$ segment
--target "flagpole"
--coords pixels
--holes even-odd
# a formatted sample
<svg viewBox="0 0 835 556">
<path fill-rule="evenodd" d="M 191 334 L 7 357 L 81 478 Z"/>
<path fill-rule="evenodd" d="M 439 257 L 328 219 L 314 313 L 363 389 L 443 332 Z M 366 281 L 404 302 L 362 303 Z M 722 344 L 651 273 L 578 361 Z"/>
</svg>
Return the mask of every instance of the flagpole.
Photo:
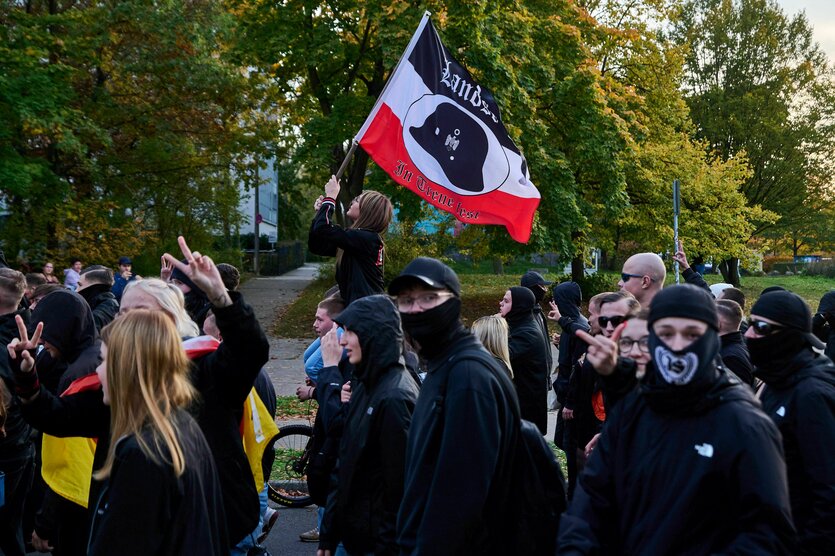
<svg viewBox="0 0 835 556">
<path fill-rule="evenodd" d="M 348 164 L 356 149 L 358 145 L 358 141 L 353 140 L 351 146 L 344 159 L 340 167 L 335 175 L 337 181 L 339 180 L 346 169 Z"/>
<path fill-rule="evenodd" d="M 382 90 L 378 96 L 374 106 L 363 124 L 361 128 L 352 141 L 352 144 L 347 154 L 335 176 L 338 181 L 346 169 L 348 164 L 358 145 L 357 137 L 363 135 L 380 105 L 381 105 L 387 89 L 393 78 L 396 74 L 403 61 L 414 46 L 420 33 L 423 29 L 427 20 L 431 15 L 431 11 L 425 11 L 417 29 L 410 40 L 410 42 L 403 54 L 398 61 L 385 83 Z"/>
</svg>

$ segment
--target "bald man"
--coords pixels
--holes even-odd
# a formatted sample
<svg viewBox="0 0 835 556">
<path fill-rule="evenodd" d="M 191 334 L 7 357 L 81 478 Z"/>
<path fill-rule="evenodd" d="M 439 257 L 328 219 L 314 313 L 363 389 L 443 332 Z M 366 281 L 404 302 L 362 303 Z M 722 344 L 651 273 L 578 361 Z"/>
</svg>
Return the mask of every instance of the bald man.
<svg viewBox="0 0 835 556">
<path fill-rule="evenodd" d="M 661 258 L 653 253 L 638 253 L 628 258 L 623 266 L 621 279 L 618 283 L 619 288 L 632 294 L 640 303 L 642 307 L 648 307 L 652 299 L 663 287 L 666 276 L 665 266 Z"/>
</svg>

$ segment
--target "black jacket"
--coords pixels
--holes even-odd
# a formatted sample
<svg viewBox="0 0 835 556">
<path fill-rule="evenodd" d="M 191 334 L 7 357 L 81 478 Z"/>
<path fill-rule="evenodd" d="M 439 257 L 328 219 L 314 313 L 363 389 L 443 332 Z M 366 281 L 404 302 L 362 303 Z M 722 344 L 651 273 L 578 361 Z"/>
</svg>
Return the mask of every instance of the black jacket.
<svg viewBox="0 0 835 556">
<path fill-rule="evenodd" d="M 797 554 L 812 555 L 835 555 L 835 447 L 835 366 L 826 356 L 816 356 L 809 350 L 804 350 L 790 363 L 782 377 L 762 377 L 766 384 L 760 398 L 765 412 L 775 422 L 782 436 L 787 468 L 792 513 L 798 537 Z"/>
<path fill-rule="evenodd" d="M 449 342 L 439 354 L 428 361 L 428 369 L 412 418 L 407 444 L 404 494 L 397 520 L 398 542 L 402 554 L 435 556 L 479 554 L 508 554 L 506 530 L 501 526 L 503 519 L 510 519 L 504 514 L 502 491 L 508 481 L 506 475 L 510 465 L 511 448 L 516 440 L 512 405 L 517 403 L 510 379 L 473 360 L 455 361 L 454 356 L 462 351 L 484 349 L 475 337 L 460 327 L 449 336 Z"/>
<path fill-rule="evenodd" d="M 20 401 L 13 397 L 8 407 L 4 428 L 6 435 L 0 435 L 0 461 L 7 460 L 17 460 L 29 451 L 31 443 L 32 430 L 21 414 Z M 0 351 L 0 378 L 4 383 L 9 394 L 13 396 L 15 389 L 14 377 L 10 365 L 8 352 L 5 348 L 14 338 L 18 337 L 18 332 L 15 316 L 19 314 L 27 325 L 29 321 L 29 311 L 25 309 L 0 316 L 0 347 L 4 348 Z"/>
<path fill-rule="evenodd" d="M 721 343 L 720 356 L 726 368 L 733 372 L 741 381 L 749 385 L 753 386 L 754 380 L 754 371 L 746 345 L 742 333 L 738 331 L 725 334 L 720 337 Z"/>
<path fill-rule="evenodd" d="M 339 324 L 358 335 L 362 351 L 362 361 L 356 365 L 352 385 L 352 395 L 341 440 L 336 471 L 320 533 L 320 548 L 333 550 L 340 540 L 350 554 L 399 554 L 396 539 L 396 519 L 403 493 L 407 435 L 418 394 L 418 386 L 405 367 L 401 353 L 402 335 L 399 313 L 387 296 L 371 296 L 355 302 L 339 315 Z"/>
<path fill-rule="evenodd" d="M 550 384 L 546 352 L 550 350 L 550 343 L 546 343 L 533 314 L 534 298 L 532 292 L 526 288 L 520 287 L 511 287 L 512 308 L 505 318 L 509 326 L 509 336 L 508 343 L 511 365 L 514 375 L 513 379 L 518 397 L 522 418 L 535 424 L 544 435 L 547 429 L 547 394 Z"/>
<path fill-rule="evenodd" d="M 686 269 L 682 272 L 682 276 L 687 284 L 690 284 L 701 288 L 707 291 L 712 294 L 710 287 L 704 279 L 701 274 L 695 271 L 691 268 Z"/>
<path fill-rule="evenodd" d="M 587 463 L 569 510 L 562 516 L 558 554 L 788 554 L 793 533 L 780 434 L 762 411 L 749 388 L 722 372 L 709 391 L 695 405 L 665 414 L 652 408 L 643 389 L 635 389 L 611 409 L 597 446 Z"/>
<path fill-rule="evenodd" d="M 190 409 L 205 436 L 214 459 L 222 491 L 230 544 L 235 545 L 256 528 L 260 511 L 258 495 L 242 445 L 240 433 L 240 420 L 244 402 L 253 386 L 256 375 L 269 358 L 269 345 L 252 310 L 237 292 L 229 292 L 234 302 L 230 307 L 212 309 L 224 340 L 216 351 L 192 361 L 191 380 L 199 394 L 197 404 Z M 42 386 L 38 398 L 23 407 L 23 415 L 35 428 L 58 437 L 77 436 L 98 438 L 94 468 L 98 469 L 104 460 L 102 439 L 109 439 L 109 408 L 102 403 L 101 389 L 60 398 L 52 395 Z M 93 480 L 91 487 L 91 500 L 95 500 L 101 484 Z"/>
<path fill-rule="evenodd" d="M 171 466 L 154 462 L 140 448 L 136 436 L 123 437 L 117 444 L 114 465 L 94 508 L 88 551 L 89 556 L 120 554 L 141 556 L 197 554 L 209 556 L 221 556 L 229 553 L 229 543 L 226 532 L 221 490 L 209 448 L 194 419 L 185 412 L 178 412 L 174 420 L 176 433 L 184 456 L 185 468 L 180 477 L 176 477 Z M 148 446 L 155 446 L 150 432 L 144 430 L 143 437 Z M 170 456 L 162 446 L 156 456 L 163 461 Z"/>
<path fill-rule="evenodd" d="M 560 338 L 558 364 L 558 376 L 554 384 L 557 398 L 561 405 L 566 405 L 572 371 L 579 358 L 586 352 L 587 344 L 576 337 L 576 330 L 582 330 L 589 333 L 589 325 L 587 319 L 579 312 L 579 304 L 582 298 L 580 287 L 574 282 L 564 282 L 553 288 L 553 296 L 561 316 L 558 322 L 562 331 Z M 574 410 L 574 404 L 566 406 Z M 572 395 L 572 400 L 576 398 L 576 392 Z"/>
<path fill-rule="evenodd" d="M 370 295 L 384 293 L 383 268 L 384 246 L 380 235 L 370 230 L 349 228 L 345 229 L 333 224 L 333 215 L 335 208 L 335 201 L 325 198 L 311 225 L 308 240 L 308 248 L 312 253 L 323 256 L 335 256 L 338 248 L 343 250 L 342 257 L 336 268 L 336 278 L 342 298 L 348 304 L 357 299 Z"/>
<path fill-rule="evenodd" d="M 821 299 L 817 312 L 813 318 L 813 326 L 815 334 L 826 344 L 825 355 L 835 361 L 835 291 L 829 291 Z"/>
<path fill-rule="evenodd" d="M 111 291 L 110 285 L 102 284 L 93 284 L 78 292 L 85 300 L 91 308 L 96 329 L 100 333 L 102 328 L 114 320 L 119 311 L 119 304 L 115 296 Z"/>
</svg>

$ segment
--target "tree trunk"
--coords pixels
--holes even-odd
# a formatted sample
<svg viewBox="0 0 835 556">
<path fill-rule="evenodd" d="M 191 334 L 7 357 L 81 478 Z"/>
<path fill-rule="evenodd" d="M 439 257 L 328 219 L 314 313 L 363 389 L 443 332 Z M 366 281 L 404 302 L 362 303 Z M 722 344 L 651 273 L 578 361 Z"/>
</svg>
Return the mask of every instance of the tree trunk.
<svg viewBox="0 0 835 556">
<path fill-rule="evenodd" d="M 583 279 L 585 275 L 584 270 L 584 258 L 582 253 L 573 258 L 571 262 L 571 277 L 572 281 L 579 282 Z"/>
<path fill-rule="evenodd" d="M 735 287 L 740 287 L 739 262 L 739 258 L 730 258 L 722 261 L 719 268 L 725 282 L 730 283 Z"/>
<path fill-rule="evenodd" d="M 498 275 L 502 275 L 503 273 L 503 263 L 501 258 L 497 257 L 493 259 L 493 270 L 494 274 Z"/>
</svg>

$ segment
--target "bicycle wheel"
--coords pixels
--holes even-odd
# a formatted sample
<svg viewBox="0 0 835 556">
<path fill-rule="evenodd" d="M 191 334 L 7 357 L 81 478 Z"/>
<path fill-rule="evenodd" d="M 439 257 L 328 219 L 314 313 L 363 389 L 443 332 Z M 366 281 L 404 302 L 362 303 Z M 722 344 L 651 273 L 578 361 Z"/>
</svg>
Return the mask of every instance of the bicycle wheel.
<svg viewBox="0 0 835 556">
<path fill-rule="evenodd" d="M 297 508 L 309 506 L 312 502 L 307 483 L 306 470 L 313 430 L 311 426 L 304 424 L 294 424 L 281 427 L 273 445 L 275 456 L 268 484 L 268 496 L 270 500 L 287 507 Z"/>
</svg>

